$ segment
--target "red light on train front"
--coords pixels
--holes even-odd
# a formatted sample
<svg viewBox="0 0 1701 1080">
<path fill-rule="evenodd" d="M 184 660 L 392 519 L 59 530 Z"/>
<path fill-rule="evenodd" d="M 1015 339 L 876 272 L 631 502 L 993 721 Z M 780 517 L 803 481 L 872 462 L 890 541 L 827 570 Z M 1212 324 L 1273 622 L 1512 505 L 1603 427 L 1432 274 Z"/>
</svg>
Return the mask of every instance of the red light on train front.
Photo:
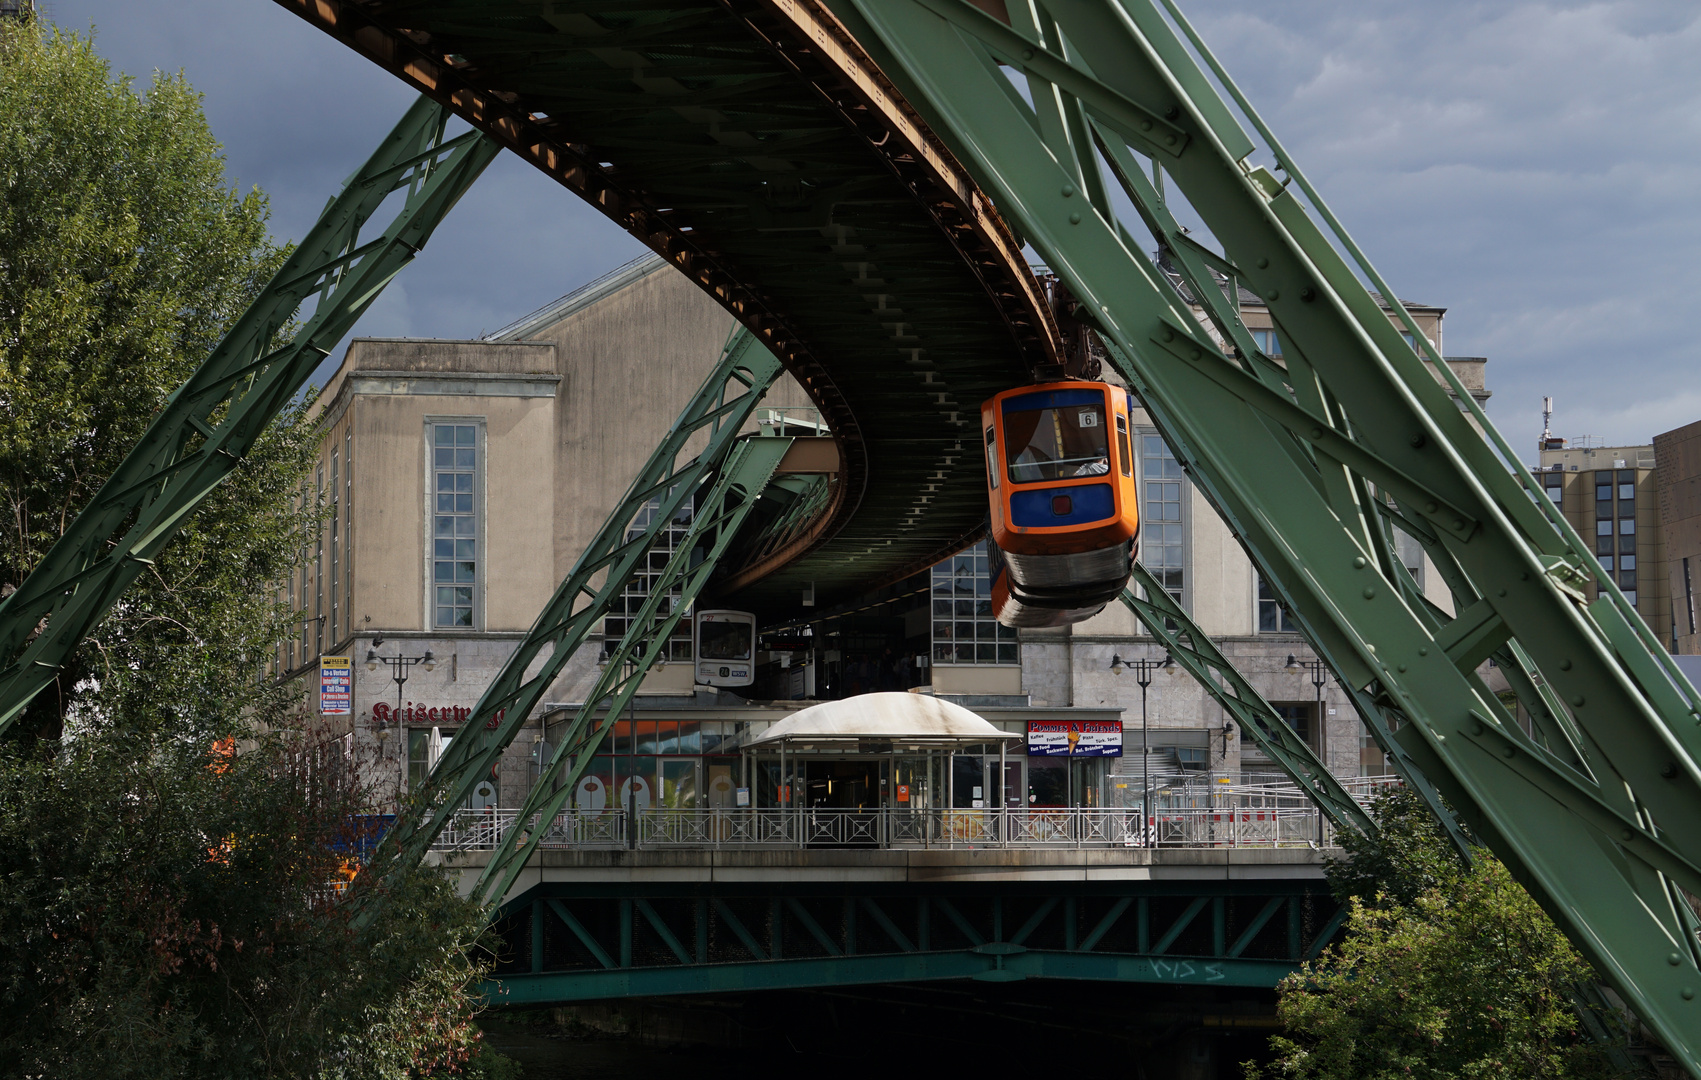
<svg viewBox="0 0 1701 1080">
<path fill-rule="evenodd" d="M 1052 497 L 1051 502 L 1052 513 L 1057 516 L 1068 516 L 1072 511 L 1072 498 L 1067 495 L 1057 495 Z"/>
</svg>

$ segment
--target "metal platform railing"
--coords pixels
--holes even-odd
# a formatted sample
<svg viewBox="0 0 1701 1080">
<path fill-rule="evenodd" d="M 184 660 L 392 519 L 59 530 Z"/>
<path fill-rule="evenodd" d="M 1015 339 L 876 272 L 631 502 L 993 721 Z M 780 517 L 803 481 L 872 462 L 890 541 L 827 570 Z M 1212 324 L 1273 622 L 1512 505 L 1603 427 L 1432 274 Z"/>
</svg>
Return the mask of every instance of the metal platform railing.
<svg viewBox="0 0 1701 1080">
<path fill-rule="evenodd" d="M 1148 825 L 1139 809 L 967 810 L 639 809 L 635 835 L 626 810 L 566 810 L 552 818 L 538 846 L 557 850 L 787 848 L 963 849 L 968 848 L 1315 847 L 1332 844 L 1333 830 L 1316 808 L 1240 807 L 1155 809 Z M 433 847 L 441 852 L 497 847 L 514 825 L 519 812 L 509 809 L 458 811 Z"/>
</svg>

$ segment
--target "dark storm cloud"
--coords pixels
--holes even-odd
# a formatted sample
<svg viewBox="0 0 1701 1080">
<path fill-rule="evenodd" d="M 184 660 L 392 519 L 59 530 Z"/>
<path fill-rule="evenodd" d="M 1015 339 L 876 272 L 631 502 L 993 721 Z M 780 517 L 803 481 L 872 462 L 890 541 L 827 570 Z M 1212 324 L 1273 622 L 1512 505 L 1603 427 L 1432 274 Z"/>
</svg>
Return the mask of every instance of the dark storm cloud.
<svg viewBox="0 0 1701 1080">
<path fill-rule="evenodd" d="M 1448 307 L 1446 352 L 1490 357 L 1491 414 L 1520 451 L 1534 444 L 1541 395 L 1556 396 L 1561 434 L 1588 433 L 1631 444 L 1701 415 L 1690 298 L 1701 293 L 1701 221 L 1691 194 L 1701 186 L 1701 20 L 1693 5 L 1673 2 L 1526 3 L 1191 0 L 1186 12 L 1399 294 Z M 227 145 L 231 176 L 271 194 L 276 237 L 296 237 L 413 97 L 402 85 L 267 0 L 52 0 L 51 14 L 63 27 L 99 29 L 98 48 L 119 68 L 145 78 L 155 68 L 182 69 L 203 93 L 213 130 Z M 361 334 L 466 337 L 501 325 L 638 253 L 638 244 L 527 166 L 506 158 L 494 166 L 360 327 Z"/>
</svg>

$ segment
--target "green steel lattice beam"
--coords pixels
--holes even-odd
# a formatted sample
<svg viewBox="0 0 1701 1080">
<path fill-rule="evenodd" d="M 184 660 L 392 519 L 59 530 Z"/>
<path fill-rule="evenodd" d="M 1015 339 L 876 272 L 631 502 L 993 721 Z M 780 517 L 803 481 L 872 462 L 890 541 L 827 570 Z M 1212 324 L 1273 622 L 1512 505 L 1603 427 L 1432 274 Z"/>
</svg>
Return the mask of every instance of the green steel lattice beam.
<svg viewBox="0 0 1701 1080">
<path fill-rule="evenodd" d="M 1189 474 L 1238 536 L 1321 657 L 1376 715 L 1399 721 L 1398 743 L 1688 1069 L 1701 1077 L 1701 959 L 1686 893 L 1701 894 L 1701 734 L 1697 696 L 1609 581 L 1588 605 L 1578 591 L 1593 557 L 1553 508 L 1531 501 L 1532 483 L 1453 374 L 1417 333 L 1421 357 L 1399 335 L 1413 323 L 1173 7 L 1139 0 L 1070 0 L 1012 5 L 1010 26 L 959 0 L 827 1 L 1076 297 Z M 1175 252 L 1196 247 L 1151 208 L 1160 174 L 1170 179 L 1224 247 L 1209 264 L 1263 298 L 1285 345 L 1280 363 L 1248 349 L 1237 311 L 1206 302 L 1223 285 L 1178 261 L 1192 297 L 1211 308 L 1204 321 L 1132 238 L 1105 192 L 1121 189 L 1161 248 Z M 1564 713 L 1547 729 L 1528 734 L 1484 686 L 1476 667 L 1513 645 L 1529 660 L 1529 681 Z M 1454 594 L 1445 623 L 1415 602 L 1388 542 L 1388 521 L 1421 542 Z M 1257 149 L 1214 86 L 1227 89 L 1299 190 L 1248 160 Z M 1027 75 L 1041 110 L 1014 93 L 1000 66 Z M 1044 122 L 1053 101 L 1071 125 Z M 1169 133 L 1150 120 L 1155 112 L 1180 130 Z"/>
</svg>

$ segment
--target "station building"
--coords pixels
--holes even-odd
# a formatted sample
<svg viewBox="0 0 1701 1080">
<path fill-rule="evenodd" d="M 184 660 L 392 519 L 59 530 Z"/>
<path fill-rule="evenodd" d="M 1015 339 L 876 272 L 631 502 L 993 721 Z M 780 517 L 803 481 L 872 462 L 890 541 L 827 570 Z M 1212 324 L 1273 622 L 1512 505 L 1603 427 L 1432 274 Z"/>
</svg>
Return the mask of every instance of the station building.
<svg viewBox="0 0 1701 1080">
<path fill-rule="evenodd" d="M 424 776 L 722 352 L 733 319 L 658 257 L 645 256 L 479 341 L 354 339 L 314 406 L 324 434 L 319 470 L 301 497 L 325 507 L 325 524 L 286 596 L 303 614 L 302 633 L 279 649 L 276 668 L 317 692 L 321 657 L 352 661 L 351 711 L 321 717 L 386 803 Z M 1111 805 L 1140 798 L 1147 777 L 1163 799 L 1206 799 L 1218 784 L 1280 779 L 1218 706 L 1118 604 L 1063 630 L 1011 631 L 991 618 L 989 564 L 982 544 L 855 605 L 815 612 L 797 626 L 767 628 L 758 649 L 756 685 L 738 692 L 695 686 L 689 631 L 681 628 L 573 796 L 583 806 L 636 797 L 643 805 L 706 806 L 765 797 L 756 759 L 779 748 L 763 733 L 808 704 L 885 690 L 930 694 L 967 707 L 1009 737 L 952 747 L 952 774 L 908 796 L 963 805 Z M 1260 580 L 1240 546 L 1136 409 L 1136 456 L 1142 491 L 1140 559 L 1339 776 L 1388 772 L 1345 699 Z M 477 799 L 490 806 L 518 806 L 595 680 L 603 639 L 594 636 L 569 663 Z M 790 778 L 834 806 L 893 805 L 899 796 L 899 748 L 870 743 L 857 754 L 793 754 Z M 1066 720 L 1080 730 L 1121 732 L 1119 753 L 1060 763 L 1037 751 L 1046 729 Z M 800 386 L 782 375 L 757 422 L 812 412 Z M 1264 350 L 1279 356 L 1280 343 L 1252 297 L 1243 314 Z M 1474 396 L 1486 400 L 1482 358 L 1447 359 Z M 1407 563 L 1443 608 L 1450 603 L 1413 543 Z M 1422 330 L 1440 343 L 1443 308 L 1410 306 Z M 651 584 L 640 574 L 626 591 L 641 598 Z M 603 629 L 617 638 L 625 624 L 615 611 Z M 1156 665 L 1140 686 L 1139 659 Z"/>
</svg>

